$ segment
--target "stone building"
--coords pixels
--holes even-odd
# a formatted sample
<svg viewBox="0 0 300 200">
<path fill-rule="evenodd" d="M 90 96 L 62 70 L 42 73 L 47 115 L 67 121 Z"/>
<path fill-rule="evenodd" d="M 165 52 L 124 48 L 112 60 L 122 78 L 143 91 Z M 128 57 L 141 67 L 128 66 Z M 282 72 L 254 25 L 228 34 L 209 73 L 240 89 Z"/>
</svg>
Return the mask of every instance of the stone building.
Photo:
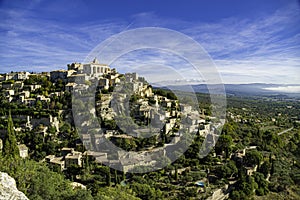
<svg viewBox="0 0 300 200">
<path fill-rule="evenodd" d="M 51 71 L 50 74 L 50 81 L 52 82 L 56 82 L 60 79 L 64 82 L 68 81 L 67 80 L 68 71 L 66 70 L 54 70 L 56 71 Z"/>
<path fill-rule="evenodd" d="M 109 66 L 105 64 L 100 64 L 96 57 L 91 63 L 85 64 L 82 65 L 82 73 L 84 73 L 91 76 L 98 77 L 101 75 L 109 73 L 111 70 Z"/>
<path fill-rule="evenodd" d="M 28 147 L 26 145 L 22 144 L 18 145 L 19 150 L 19 154 L 21 158 L 25 158 L 28 157 Z"/>
<path fill-rule="evenodd" d="M 63 157 L 57 157 L 54 155 L 50 155 L 46 156 L 45 160 L 50 166 L 54 168 L 58 168 L 61 172 L 62 171 L 65 169 L 65 163 L 63 159 Z"/>
<path fill-rule="evenodd" d="M 2 152 L 3 146 L 3 142 L 1 138 L 0 140 L 0 152 Z"/>
<path fill-rule="evenodd" d="M 13 72 L 9 73 L 6 73 L 5 76 L 5 80 L 11 80 L 9 79 L 18 80 L 24 80 L 28 79 L 28 78 L 30 74 L 29 72 Z"/>
<path fill-rule="evenodd" d="M 109 89 L 109 79 L 104 78 L 100 78 L 99 83 L 100 88 L 103 89 Z"/>
<path fill-rule="evenodd" d="M 65 168 L 67 168 L 71 166 L 71 165 L 75 165 L 81 167 L 82 165 L 82 154 L 81 152 L 73 151 L 70 153 L 68 153 L 65 157 Z"/>
<path fill-rule="evenodd" d="M 85 84 L 86 80 L 88 80 L 88 77 L 84 74 L 73 74 L 67 77 L 68 81 L 68 83 L 74 83 L 81 84 Z"/>
</svg>

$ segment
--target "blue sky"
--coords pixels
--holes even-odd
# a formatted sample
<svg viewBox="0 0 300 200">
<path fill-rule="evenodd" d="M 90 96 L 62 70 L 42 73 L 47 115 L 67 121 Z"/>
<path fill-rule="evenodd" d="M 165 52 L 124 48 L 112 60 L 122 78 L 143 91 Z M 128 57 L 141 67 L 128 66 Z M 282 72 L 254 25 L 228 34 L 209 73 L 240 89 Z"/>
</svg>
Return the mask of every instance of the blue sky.
<svg viewBox="0 0 300 200">
<path fill-rule="evenodd" d="M 24 1 L 1 0 L 0 5 L 0 72 L 19 71 L 47 71 L 66 68 L 67 63 L 83 61 L 90 51 L 107 38 L 122 31 L 149 26 L 169 28 L 185 34 L 196 40 L 209 54 L 216 64 L 223 80 L 226 83 L 251 83 L 256 82 L 294 84 L 300 83 L 300 12 L 299 1 L 289 0 L 257 0 L 249 1 L 229 0 L 225 1 L 219 0 L 210 0 L 204 1 L 194 0 L 180 1 L 136 0 L 64 1 Z M 192 80 L 198 77 L 191 77 Z"/>
</svg>

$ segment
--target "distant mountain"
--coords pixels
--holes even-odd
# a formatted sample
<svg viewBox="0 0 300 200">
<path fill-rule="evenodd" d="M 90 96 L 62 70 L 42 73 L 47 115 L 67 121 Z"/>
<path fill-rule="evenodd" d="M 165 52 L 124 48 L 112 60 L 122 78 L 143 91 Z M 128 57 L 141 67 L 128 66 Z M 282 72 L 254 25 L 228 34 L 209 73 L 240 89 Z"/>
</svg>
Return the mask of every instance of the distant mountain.
<svg viewBox="0 0 300 200">
<path fill-rule="evenodd" d="M 227 95 L 246 96 L 272 96 L 283 95 L 289 97 L 300 97 L 300 84 L 288 84 L 290 85 L 282 84 L 274 84 L 256 83 L 252 83 L 250 84 L 224 84 L 225 90 Z M 184 85 L 169 86 L 164 88 L 169 88 L 173 90 L 184 90 L 184 91 L 193 89 L 195 92 L 204 93 L 209 93 L 208 88 L 206 84 L 200 84 L 196 85 L 192 85 L 191 87 Z M 218 85 L 210 85 L 210 89 L 212 89 L 213 93 L 218 93 Z"/>
</svg>

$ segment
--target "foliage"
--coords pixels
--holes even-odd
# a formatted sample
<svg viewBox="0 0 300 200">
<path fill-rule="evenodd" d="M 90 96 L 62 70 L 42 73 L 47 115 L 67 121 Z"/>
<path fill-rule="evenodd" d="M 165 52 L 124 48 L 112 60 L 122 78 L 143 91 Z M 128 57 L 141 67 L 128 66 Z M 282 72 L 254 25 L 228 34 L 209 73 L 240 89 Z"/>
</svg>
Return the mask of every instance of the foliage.
<svg viewBox="0 0 300 200">
<path fill-rule="evenodd" d="M 168 90 L 159 89 L 155 89 L 153 90 L 154 94 L 166 97 L 169 99 L 173 100 L 177 100 L 177 97 L 172 91 Z"/>
<path fill-rule="evenodd" d="M 224 135 L 224 134 L 220 136 L 216 145 L 215 149 L 217 154 L 222 154 L 223 150 L 225 153 L 226 158 L 228 158 L 230 153 L 231 152 L 233 143 L 232 138 L 230 135 Z"/>
<path fill-rule="evenodd" d="M 141 174 L 122 173 L 97 163 L 94 158 L 84 158 L 83 167 L 73 166 L 69 167 L 63 173 L 59 170 L 49 169 L 47 165 L 33 161 L 32 159 L 40 161 L 47 155 L 52 154 L 59 155 L 62 147 L 72 147 L 83 152 L 84 148 L 74 127 L 71 109 L 71 95 L 68 91 L 61 95 L 48 95 L 53 92 L 60 92 L 64 90 L 65 82 L 58 79 L 56 83 L 50 82 L 46 76 L 32 76 L 24 82 L 26 88 L 33 84 L 38 84 L 42 87 L 30 93 L 34 99 L 39 95 L 43 95 L 51 99 L 50 103 L 37 101 L 33 108 L 16 102 L 8 102 L 2 89 L 0 89 L 0 115 L 0 128 L 7 129 L 11 137 L 6 147 L 17 142 L 26 144 L 29 148 L 30 159 L 24 160 L 0 157 L 0 170 L 8 172 L 16 179 L 19 189 L 32 199 L 139 199 L 204 199 L 211 195 L 211 191 L 224 185 L 236 181 L 236 183 L 230 186 L 230 199 L 249 199 L 254 195 L 265 196 L 275 192 L 283 196 L 289 196 L 292 192 L 299 193 L 300 178 L 300 135 L 298 119 L 300 107 L 297 101 L 277 101 L 253 98 L 228 97 L 228 107 L 227 120 L 216 146 L 206 157 L 200 158 L 200 151 L 204 138 L 199 136 L 194 137 L 192 143 L 182 156 L 179 152 L 183 149 L 171 149 L 173 155 L 180 155 L 176 162 L 170 164 L 168 158 L 164 157 L 160 158 L 168 165 L 164 169 L 148 173 L 142 173 L 151 167 L 136 167 Z M 11 119 L 4 117 L 10 108 L 13 115 L 21 115 L 33 117 L 46 117 L 50 115 L 58 117 L 60 124 L 59 130 L 50 125 L 44 136 L 41 129 L 46 127 L 37 127 L 32 130 L 27 129 L 14 133 Z M 133 138 L 110 137 L 112 142 L 125 150 L 139 151 L 166 144 L 173 135 L 163 134 L 147 138 Z M 111 130 L 117 130 L 120 134 L 124 134 L 117 126 L 127 127 L 129 131 L 137 128 L 136 122 L 126 116 L 118 116 L 119 118 L 111 120 L 101 119 L 101 126 Z M 197 94 L 200 111 L 208 121 L 213 107 L 208 94 Z M 90 104 L 76 99 L 73 103 L 73 108 L 87 113 Z M 176 96 L 172 91 L 160 89 L 154 89 L 154 93 L 175 100 Z M 250 146 L 257 146 L 256 150 L 246 150 L 246 155 L 239 159 L 235 158 L 235 152 Z M 70 180 L 75 180 L 87 186 L 87 190 L 70 188 Z M 204 182 L 210 180 L 203 193 L 193 183 L 200 180 Z M 103 90 L 97 94 L 97 101 L 114 90 L 111 86 L 108 90 Z M 252 167 L 258 164 L 258 171 L 254 172 L 251 176 L 246 174 L 246 167 Z M 193 103 L 192 96 L 182 92 L 183 102 Z M 15 126 L 19 127 L 26 122 L 16 117 L 14 121 Z M 129 99 L 132 104 L 142 97 L 133 94 Z M 294 126 L 292 131 L 279 136 L 278 132 Z M 14 152 L 13 148 L 4 148 L 4 154 L 12 154 L 6 152 Z M 171 109 L 175 109 L 176 104 L 173 100 Z M 129 84 L 126 89 L 132 89 Z M 96 124 L 98 118 L 93 118 Z M 184 143 L 183 137 L 179 143 Z M 155 104 L 154 98 L 150 103 Z M 92 131 L 87 132 L 93 136 Z M 173 129 L 173 133 L 179 130 Z M 271 121 L 272 117 L 276 121 Z"/>
<path fill-rule="evenodd" d="M 97 195 L 93 198 L 96 200 L 117 200 L 115 199 L 122 200 L 128 200 L 128 199 L 132 200 L 136 200 L 140 199 L 136 197 L 131 194 L 133 193 L 131 189 L 118 187 L 117 188 L 113 188 L 105 187 L 106 188 L 101 188 L 99 189 Z"/>
<path fill-rule="evenodd" d="M 4 139 L 3 152 L 4 156 L 8 157 L 12 157 L 15 158 L 19 157 L 19 150 L 17 144 L 16 136 L 15 135 L 13 123 L 11 115 L 11 113 L 9 110 L 9 114 L 7 124 L 7 132 Z"/>
<path fill-rule="evenodd" d="M 260 152 L 256 150 L 254 150 L 246 152 L 245 161 L 248 166 L 251 166 L 260 165 L 261 159 L 262 161 L 262 156 Z"/>
<path fill-rule="evenodd" d="M 82 196 L 90 197 L 91 195 L 89 191 L 84 190 L 72 190 L 70 182 L 64 179 L 63 175 L 53 172 L 48 169 L 46 165 L 30 160 L 25 160 L 8 158 L 4 158 L 0 156 L 0 160 L 1 164 L 0 167 L 0 171 L 6 172 L 16 180 L 18 189 L 23 192 L 30 199 L 35 199 L 42 200 L 46 199 L 50 200 L 69 199 L 73 199 L 77 197 Z"/>
<path fill-rule="evenodd" d="M 155 189 L 150 187 L 148 184 L 132 183 L 130 186 L 130 188 L 138 195 L 136 196 L 144 200 L 160 199 L 162 195 L 161 191 L 159 190 L 155 190 Z"/>
</svg>

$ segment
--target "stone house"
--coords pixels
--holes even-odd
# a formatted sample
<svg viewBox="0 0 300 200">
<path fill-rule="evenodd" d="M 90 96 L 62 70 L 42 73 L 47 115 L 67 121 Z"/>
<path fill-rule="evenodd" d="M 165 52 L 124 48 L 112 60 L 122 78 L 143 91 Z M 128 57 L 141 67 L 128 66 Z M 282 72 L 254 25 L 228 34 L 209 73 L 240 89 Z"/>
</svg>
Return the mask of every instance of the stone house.
<svg viewBox="0 0 300 200">
<path fill-rule="evenodd" d="M 0 152 L 2 152 L 3 146 L 3 142 L 1 138 L 0 139 Z"/>
<path fill-rule="evenodd" d="M 155 113 L 153 114 L 154 120 L 154 121 L 159 123 L 160 122 L 164 120 L 165 120 L 165 115 L 159 113 Z"/>
<path fill-rule="evenodd" d="M 102 164 L 108 164 L 107 153 L 105 152 L 89 151 L 89 150 L 85 152 L 84 151 L 83 155 L 86 156 L 93 158 L 95 158 L 96 162 Z"/>
<path fill-rule="evenodd" d="M 74 152 L 74 148 L 63 147 L 61 150 L 61 154 L 62 156 L 66 156 L 66 155 L 71 153 Z"/>
<path fill-rule="evenodd" d="M 73 70 L 77 71 L 82 68 L 83 65 L 80 63 L 75 63 L 77 62 L 70 64 L 68 64 L 68 71 Z"/>
<path fill-rule="evenodd" d="M 57 157 L 54 155 L 50 155 L 46 156 L 45 161 L 49 164 L 55 167 L 58 167 L 61 171 L 65 169 L 66 169 L 72 165 L 76 165 L 77 166 L 82 167 L 82 153 L 74 150 L 74 148 L 70 148 L 64 147 L 61 151 L 62 156 L 58 157 Z"/>
<path fill-rule="evenodd" d="M 61 92 L 53 92 L 49 94 L 50 97 L 54 97 L 55 96 L 59 97 L 63 95 L 64 93 L 64 91 L 59 91 Z"/>
<path fill-rule="evenodd" d="M 22 89 L 24 86 L 24 82 L 20 81 L 17 81 L 15 82 L 13 87 L 15 88 L 13 89 Z"/>
<path fill-rule="evenodd" d="M 5 89 L 12 89 L 13 88 L 13 84 L 11 83 L 2 83 L 2 88 Z"/>
<path fill-rule="evenodd" d="M 50 115 L 46 117 L 35 118 L 31 118 L 30 121 L 31 124 L 33 128 L 34 128 L 40 125 L 41 124 L 42 124 L 46 126 L 55 126 L 58 131 L 59 125 L 59 119 L 58 121 L 57 117 L 52 117 L 54 116 Z"/>
<path fill-rule="evenodd" d="M 50 155 L 46 156 L 45 160 L 50 166 L 54 168 L 58 168 L 61 172 L 62 171 L 65 169 L 65 163 L 63 159 L 63 157 L 57 157 L 54 155 Z"/>
<path fill-rule="evenodd" d="M 71 82 L 69 83 L 67 83 L 65 87 L 65 90 L 70 92 L 74 90 L 74 87 L 78 84 Z"/>
<path fill-rule="evenodd" d="M 256 173 L 258 165 L 253 166 L 255 167 L 244 167 L 246 168 L 246 172 L 248 176 L 252 176 L 255 171 Z"/>
<path fill-rule="evenodd" d="M 76 84 L 75 86 L 74 84 L 73 91 L 75 91 L 76 93 L 80 93 L 85 91 L 90 87 L 88 85 L 84 84 Z"/>
<path fill-rule="evenodd" d="M 30 106 L 34 106 L 36 102 L 36 99 L 34 98 L 25 98 L 27 99 L 23 99 L 25 100 L 23 101 L 25 105 Z"/>
<path fill-rule="evenodd" d="M 184 104 L 181 104 L 180 107 L 181 107 L 181 111 L 184 113 L 190 113 L 192 110 L 192 106 Z"/>
<path fill-rule="evenodd" d="M 30 96 L 30 92 L 28 91 L 23 91 L 19 93 L 19 97 L 21 95 L 25 97 L 23 98 L 29 98 Z"/>
<path fill-rule="evenodd" d="M 0 75 L 0 81 L 5 81 L 5 76 Z"/>
<path fill-rule="evenodd" d="M 50 102 L 51 100 L 51 99 L 46 97 L 43 95 L 37 95 L 37 98 L 36 99 L 43 102 Z"/>
<path fill-rule="evenodd" d="M 166 100 L 161 101 L 161 105 L 164 107 L 169 108 L 171 107 L 172 103 L 170 100 L 166 99 Z"/>
<path fill-rule="evenodd" d="M 5 74 L 5 80 L 11 80 L 9 79 L 18 80 L 24 80 L 28 79 L 28 78 L 30 74 L 29 72 L 13 72 Z"/>
<path fill-rule="evenodd" d="M 68 153 L 65 157 L 65 168 L 67 168 L 71 166 L 71 165 L 75 165 L 81 167 L 82 167 L 82 154 L 81 152 L 73 151 L 70 153 Z"/>
<path fill-rule="evenodd" d="M 91 136 L 90 134 L 82 134 L 80 135 L 83 145 L 88 149 L 90 149 L 92 147 Z"/>
<path fill-rule="evenodd" d="M 101 76 L 101 75 L 110 73 L 111 70 L 109 66 L 105 64 L 100 64 L 96 57 L 91 63 L 85 64 L 82 65 L 82 70 L 79 68 L 77 69 L 81 71 L 81 73 L 88 74 L 86 75 L 97 77 Z"/>
<path fill-rule="evenodd" d="M 74 74 L 67 77 L 67 79 L 68 83 L 74 83 L 81 84 L 85 84 L 85 81 L 89 79 L 88 78 L 85 74 Z"/>
<path fill-rule="evenodd" d="M 14 77 L 16 81 L 17 80 L 25 80 L 29 78 L 30 73 L 28 72 L 17 72 Z"/>
<path fill-rule="evenodd" d="M 21 144 L 19 145 L 18 146 L 19 150 L 19 154 L 21 158 L 25 158 L 28 157 L 28 148 L 25 144 Z"/>
<path fill-rule="evenodd" d="M 15 90 L 11 89 L 7 90 L 5 90 L 5 94 L 7 98 L 15 95 Z"/>
<path fill-rule="evenodd" d="M 109 79 L 104 78 L 100 78 L 99 81 L 99 85 L 101 89 L 106 89 L 106 91 L 109 87 Z"/>
<path fill-rule="evenodd" d="M 28 85 L 29 89 L 31 92 L 36 90 L 42 87 L 40 86 L 42 85 L 36 84 L 32 85 Z"/>
<path fill-rule="evenodd" d="M 44 142 L 45 138 L 48 134 L 47 132 L 48 128 L 49 127 L 42 125 L 44 124 L 40 124 L 38 127 L 37 131 L 36 129 L 36 134 L 38 134 L 42 135 L 43 139 Z"/>
<path fill-rule="evenodd" d="M 50 81 L 55 83 L 56 82 L 60 79 L 64 82 L 67 82 L 67 77 L 68 73 L 67 70 L 54 70 L 56 71 L 51 71 L 50 74 Z"/>
</svg>

